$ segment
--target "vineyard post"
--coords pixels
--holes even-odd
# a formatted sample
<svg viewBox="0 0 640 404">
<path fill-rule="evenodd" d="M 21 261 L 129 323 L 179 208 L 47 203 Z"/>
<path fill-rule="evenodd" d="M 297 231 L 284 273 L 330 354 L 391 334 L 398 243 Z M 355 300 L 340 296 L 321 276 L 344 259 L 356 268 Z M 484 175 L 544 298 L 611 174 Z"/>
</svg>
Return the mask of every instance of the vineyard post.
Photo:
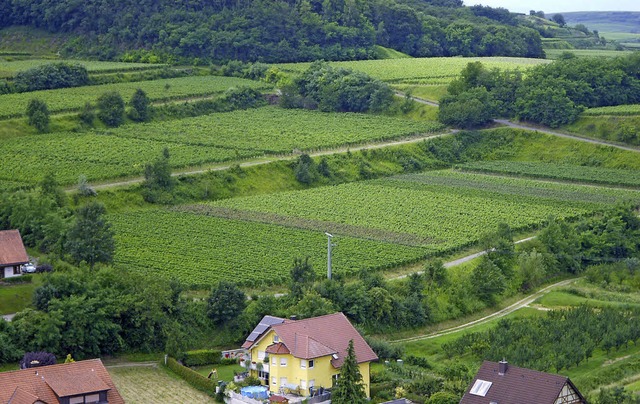
<svg viewBox="0 0 640 404">
<path fill-rule="evenodd" d="M 328 266 L 327 277 L 330 281 L 332 277 L 332 248 L 335 244 L 332 244 L 332 239 L 333 235 L 329 233 L 325 232 L 325 236 L 326 234 L 328 238 Z"/>
</svg>

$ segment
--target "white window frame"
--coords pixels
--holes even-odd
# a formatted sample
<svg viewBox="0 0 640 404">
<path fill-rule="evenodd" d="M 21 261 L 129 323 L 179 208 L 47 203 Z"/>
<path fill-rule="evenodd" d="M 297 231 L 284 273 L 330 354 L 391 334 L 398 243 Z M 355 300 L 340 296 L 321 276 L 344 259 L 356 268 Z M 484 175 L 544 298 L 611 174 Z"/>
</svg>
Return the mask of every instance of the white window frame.
<svg viewBox="0 0 640 404">
<path fill-rule="evenodd" d="M 271 364 L 272 366 L 276 366 L 277 364 L 277 358 L 275 356 L 271 356 Z"/>
<path fill-rule="evenodd" d="M 300 362 L 300 368 L 302 369 L 306 369 L 307 367 L 307 360 L 301 359 Z"/>
<path fill-rule="evenodd" d="M 286 357 L 281 357 L 280 360 L 280 367 L 287 367 L 287 362 L 288 362 Z"/>
<path fill-rule="evenodd" d="M 265 351 L 258 351 L 257 359 L 261 361 L 264 361 L 266 355 Z"/>
<path fill-rule="evenodd" d="M 300 382 L 300 388 L 304 390 L 308 389 L 307 388 L 307 381 L 303 379 L 301 379 Z"/>
<path fill-rule="evenodd" d="M 274 334 L 273 337 L 273 342 L 275 343 L 279 342 L 279 336 L 276 334 Z"/>
<path fill-rule="evenodd" d="M 272 385 L 276 385 L 277 383 L 277 378 L 274 376 L 272 376 L 271 381 Z"/>
</svg>

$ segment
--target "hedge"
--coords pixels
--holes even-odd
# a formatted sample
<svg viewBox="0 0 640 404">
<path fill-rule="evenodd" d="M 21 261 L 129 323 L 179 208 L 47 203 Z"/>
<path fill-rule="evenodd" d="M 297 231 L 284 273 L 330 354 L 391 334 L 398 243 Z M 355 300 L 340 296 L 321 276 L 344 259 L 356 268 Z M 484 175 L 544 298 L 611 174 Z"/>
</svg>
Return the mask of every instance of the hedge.
<svg viewBox="0 0 640 404">
<path fill-rule="evenodd" d="M 215 364 L 221 364 L 222 355 L 221 351 L 215 350 L 194 350 L 185 352 L 183 361 L 184 365 L 189 367 L 196 366 Z"/>
<path fill-rule="evenodd" d="M 204 392 L 210 396 L 215 398 L 216 392 L 217 382 L 207 378 L 192 370 L 187 367 L 183 366 L 173 358 L 167 358 L 167 362 L 166 366 L 177 375 L 193 387 Z"/>
</svg>

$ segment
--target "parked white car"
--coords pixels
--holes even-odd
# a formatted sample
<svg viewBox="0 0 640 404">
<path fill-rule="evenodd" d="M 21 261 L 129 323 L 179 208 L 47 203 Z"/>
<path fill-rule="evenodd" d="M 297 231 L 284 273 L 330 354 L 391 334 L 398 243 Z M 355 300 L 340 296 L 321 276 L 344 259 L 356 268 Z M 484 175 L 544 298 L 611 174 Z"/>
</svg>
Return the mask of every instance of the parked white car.
<svg viewBox="0 0 640 404">
<path fill-rule="evenodd" d="M 22 273 L 35 273 L 36 271 L 36 266 L 32 263 L 29 263 L 22 265 L 21 268 Z"/>
</svg>

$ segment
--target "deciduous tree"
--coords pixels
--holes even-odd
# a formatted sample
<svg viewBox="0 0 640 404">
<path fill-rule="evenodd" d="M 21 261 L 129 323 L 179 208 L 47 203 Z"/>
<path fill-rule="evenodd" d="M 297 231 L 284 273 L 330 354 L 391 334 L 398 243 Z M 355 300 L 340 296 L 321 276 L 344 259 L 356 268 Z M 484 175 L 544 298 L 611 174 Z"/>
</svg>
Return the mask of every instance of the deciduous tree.
<svg viewBox="0 0 640 404">
<path fill-rule="evenodd" d="M 104 206 L 97 202 L 91 202 L 86 205 L 79 208 L 76 213 L 76 222 L 69 232 L 65 246 L 66 249 L 76 263 L 85 262 L 92 268 L 98 263 L 108 263 L 112 261 L 115 246 L 111 226 L 105 219 L 106 210 Z"/>
</svg>

